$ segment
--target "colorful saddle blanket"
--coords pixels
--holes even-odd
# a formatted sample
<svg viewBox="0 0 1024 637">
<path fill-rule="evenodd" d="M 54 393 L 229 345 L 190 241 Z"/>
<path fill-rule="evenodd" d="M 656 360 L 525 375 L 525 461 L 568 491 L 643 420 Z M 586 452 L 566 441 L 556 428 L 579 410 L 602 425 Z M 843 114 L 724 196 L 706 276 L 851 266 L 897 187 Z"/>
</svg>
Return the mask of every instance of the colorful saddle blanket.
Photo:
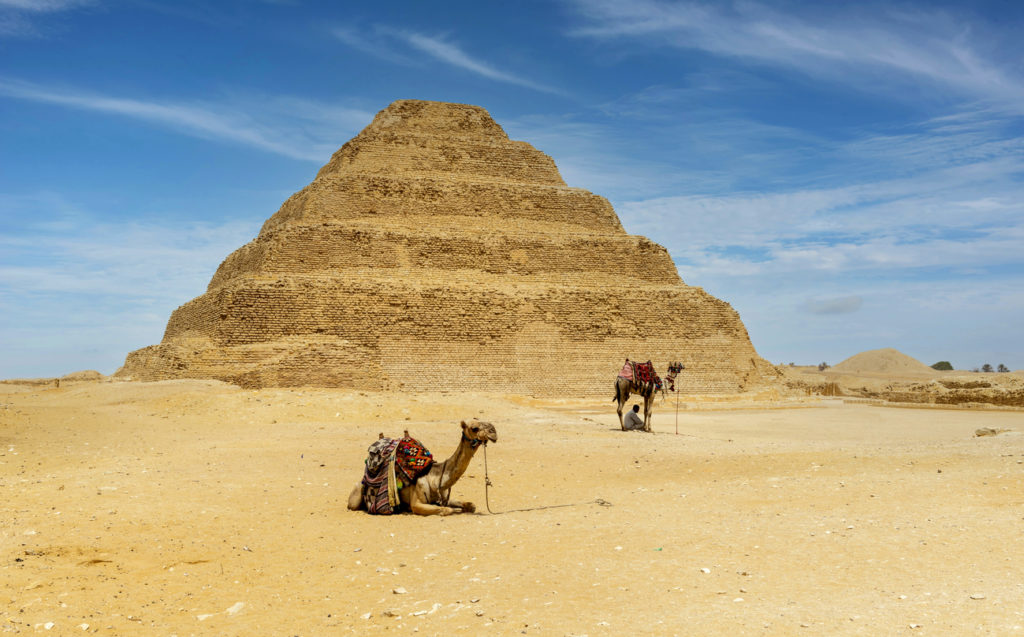
<svg viewBox="0 0 1024 637">
<path fill-rule="evenodd" d="M 404 486 L 408 486 L 429 469 L 433 462 L 432 455 L 419 441 L 407 436 L 400 439 L 391 439 L 382 437 L 369 446 L 362 483 L 366 486 L 365 501 L 368 513 L 389 515 L 396 512 L 400 504 L 398 493 Z"/>
<path fill-rule="evenodd" d="M 655 370 L 652 361 L 644 363 L 634 362 L 627 359 L 618 376 L 622 378 L 628 379 L 638 384 L 654 384 L 656 390 L 662 389 L 662 382 Z"/>
<path fill-rule="evenodd" d="M 433 462 L 432 454 L 417 440 L 410 438 L 403 438 L 398 444 L 396 451 L 396 474 L 401 482 L 399 489 L 413 483 L 417 478 L 428 470 Z"/>
</svg>

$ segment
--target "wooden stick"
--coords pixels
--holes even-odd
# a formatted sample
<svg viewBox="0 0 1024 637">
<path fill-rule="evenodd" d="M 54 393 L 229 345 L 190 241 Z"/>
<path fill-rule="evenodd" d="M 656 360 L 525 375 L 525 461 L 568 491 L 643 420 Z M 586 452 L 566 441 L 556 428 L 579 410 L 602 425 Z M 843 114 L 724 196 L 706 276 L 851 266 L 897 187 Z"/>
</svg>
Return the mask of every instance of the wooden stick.
<svg viewBox="0 0 1024 637">
<path fill-rule="evenodd" d="M 676 399 L 675 422 L 675 434 L 677 435 L 679 434 L 678 429 L 678 420 L 679 398 L 679 391 L 677 388 L 676 393 Z"/>
</svg>

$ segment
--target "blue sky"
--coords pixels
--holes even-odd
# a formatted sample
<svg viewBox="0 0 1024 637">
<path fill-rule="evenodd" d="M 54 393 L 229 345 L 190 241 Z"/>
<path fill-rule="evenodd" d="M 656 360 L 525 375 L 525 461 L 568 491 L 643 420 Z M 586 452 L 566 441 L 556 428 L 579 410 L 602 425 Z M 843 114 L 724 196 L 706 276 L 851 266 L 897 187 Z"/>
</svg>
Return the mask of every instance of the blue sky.
<svg viewBox="0 0 1024 637">
<path fill-rule="evenodd" d="M 251 239 L 288 196 L 309 183 L 331 154 L 393 100 L 409 98 L 472 103 L 486 108 L 514 139 L 525 140 L 553 157 L 568 183 L 610 198 L 628 232 L 646 236 L 668 248 L 684 280 L 730 302 L 739 312 L 759 353 L 774 363 L 836 363 L 861 351 L 892 346 L 928 364 L 944 359 L 965 370 L 987 363 L 1024 367 L 1024 2 L 959 3 L 671 2 L 644 0 L 338 3 L 302 1 L 0 0 L 0 378 L 58 375 L 85 368 L 112 374 L 130 350 L 159 342 L 171 310 L 203 292 L 220 260 Z"/>
</svg>

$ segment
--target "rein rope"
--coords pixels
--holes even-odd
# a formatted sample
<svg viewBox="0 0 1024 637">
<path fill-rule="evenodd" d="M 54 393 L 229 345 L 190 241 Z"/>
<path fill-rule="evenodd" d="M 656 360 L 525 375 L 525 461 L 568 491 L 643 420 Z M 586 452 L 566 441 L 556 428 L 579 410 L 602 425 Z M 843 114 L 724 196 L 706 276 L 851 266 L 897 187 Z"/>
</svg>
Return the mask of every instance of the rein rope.
<svg viewBox="0 0 1024 637">
<path fill-rule="evenodd" d="M 612 506 L 611 503 L 600 498 L 590 501 L 578 503 L 572 503 L 532 507 L 526 508 L 514 509 L 497 513 L 491 510 L 489 502 L 489 490 L 493 485 L 489 477 L 487 461 L 487 444 L 484 442 L 485 488 L 485 502 L 488 513 L 494 515 L 518 512 L 524 512 L 548 509 L 580 506 L 592 504 L 608 507 Z"/>
</svg>

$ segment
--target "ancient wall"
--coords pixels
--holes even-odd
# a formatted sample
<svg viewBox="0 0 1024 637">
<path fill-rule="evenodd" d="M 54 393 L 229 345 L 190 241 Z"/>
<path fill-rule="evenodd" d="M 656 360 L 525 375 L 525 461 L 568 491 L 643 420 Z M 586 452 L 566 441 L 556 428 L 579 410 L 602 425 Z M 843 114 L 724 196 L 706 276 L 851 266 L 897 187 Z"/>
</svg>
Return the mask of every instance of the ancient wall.
<svg viewBox="0 0 1024 637">
<path fill-rule="evenodd" d="M 226 257 L 204 293 L 172 313 L 162 343 L 130 353 L 120 374 L 138 379 L 217 378 L 253 387 L 306 385 L 419 390 L 470 390 L 546 394 L 554 382 L 563 394 L 610 396 L 614 377 L 626 357 L 654 361 L 663 372 L 668 360 L 680 360 L 688 367 L 677 383 L 687 393 L 731 393 L 759 385 L 770 366 L 756 355 L 738 315 L 728 304 L 682 282 L 666 250 L 645 238 L 626 234 L 608 201 L 589 192 L 565 186 L 552 159 L 525 143 L 511 141 L 483 109 L 463 105 L 402 100 L 379 113 L 370 126 L 340 149 L 309 186 L 289 198 L 253 241 Z"/>
</svg>

